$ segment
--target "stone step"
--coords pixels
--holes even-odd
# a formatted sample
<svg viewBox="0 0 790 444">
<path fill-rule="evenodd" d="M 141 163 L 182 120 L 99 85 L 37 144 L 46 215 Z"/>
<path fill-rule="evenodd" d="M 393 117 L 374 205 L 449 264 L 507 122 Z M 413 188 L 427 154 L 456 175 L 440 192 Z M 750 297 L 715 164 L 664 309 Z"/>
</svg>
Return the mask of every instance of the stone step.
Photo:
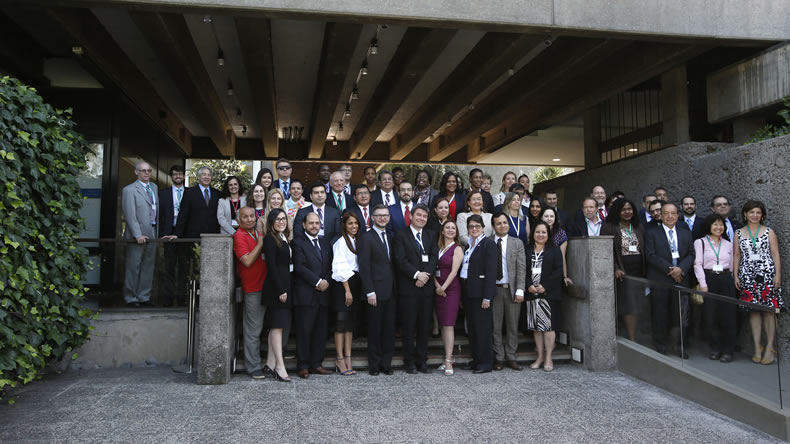
<svg viewBox="0 0 790 444">
<path fill-rule="evenodd" d="M 469 346 L 469 339 L 463 332 L 457 332 L 454 341 L 455 348 Z M 522 333 L 519 336 L 519 348 L 526 346 L 531 348 L 534 347 L 534 339 L 532 335 L 526 335 Z M 362 338 L 354 338 L 352 342 L 352 350 L 367 350 L 367 338 Z M 441 337 L 435 338 L 429 338 L 428 349 L 443 349 L 443 345 Z M 296 351 L 296 346 L 295 338 L 292 331 L 289 341 L 284 350 L 285 353 Z M 395 351 L 402 350 L 402 338 L 395 338 Z M 334 350 L 334 341 L 333 337 L 328 337 L 326 347 Z M 265 343 L 262 343 L 262 347 L 265 347 Z"/>
</svg>

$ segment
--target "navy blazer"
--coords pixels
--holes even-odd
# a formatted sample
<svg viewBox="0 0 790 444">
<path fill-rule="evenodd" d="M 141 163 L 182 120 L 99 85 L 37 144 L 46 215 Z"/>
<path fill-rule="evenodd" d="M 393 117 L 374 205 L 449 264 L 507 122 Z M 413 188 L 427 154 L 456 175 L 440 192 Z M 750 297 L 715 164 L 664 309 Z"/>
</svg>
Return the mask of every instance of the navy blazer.
<svg viewBox="0 0 790 444">
<path fill-rule="evenodd" d="M 423 229 L 421 235 L 424 250 L 421 249 L 410 227 L 398 231 L 394 239 L 394 252 L 396 268 L 401 282 L 400 294 L 404 296 L 418 295 L 432 297 L 434 293 L 433 279 L 438 263 L 438 245 L 436 233 L 427 229 Z M 427 272 L 431 278 L 426 285 L 421 288 L 416 287 L 414 276 L 418 272 Z M 428 262 L 422 262 L 422 254 L 428 255 Z"/>
<path fill-rule="evenodd" d="M 667 275 L 669 269 L 672 265 L 671 249 L 666 235 L 663 226 L 657 226 L 645 232 L 645 258 L 647 265 L 647 279 L 673 284 L 675 284 L 674 280 Z M 691 232 L 687 229 L 676 229 L 675 232 L 678 252 L 680 256 L 676 265 L 682 269 L 684 275 L 681 284 L 688 285 L 692 268 L 694 264 L 695 254 Z"/>
<path fill-rule="evenodd" d="M 546 291 L 539 297 L 551 300 L 559 300 L 562 296 L 563 270 L 562 257 L 562 253 L 559 247 L 555 246 L 544 247 L 541 271 L 541 276 L 540 283 Z M 526 287 L 533 285 L 531 272 L 532 264 L 532 256 L 534 252 L 534 245 L 529 245 L 525 251 L 526 255 L 527 269 Z M 526 291 L 525 299 L 530 300 L 537 299 L 538 295 L 532 294 Z"/>
<path fill-rule="evenodd" d="M 291 198 L 290 197 L 290 187 L 293 179 L 289 178 L 288 183 L 289 184 L 287 193 L 284 192 L 284 193 L 286 200 Z M 274 179 L 272 184 L 272 188 L 275 188 L 280 189 L 280 179 Z"/>
<path fill-rule="evenodd" d="M 401 204 L 400 202 L 392 206 L 388 207 L 390 214 L 390 221 L 388 222 L 387 229 L 388 233 L 395 235 L 394 234 L 406 228 L 405 218 L 401 208 Z M 410 213 L 413 211 L 414 205 L 410 205 Z"/>
<path fill-rule="evenodd" d="M 328 204 L 323 207 L 324 215 L 324 237 L 332 244 L 341 235 L 340 226 L 341 223 L 340 214 L 336 208 L 328 206 Z M 314 212 L 314 207 L 310 205 L 299 209 L 294 219 L 293 226 L 294 238 L 301 237 L 305 237 L 303 225 L 303 221 L 308 213 Z"/>
<path fill-rule="evenodd" d="M 484 237 L 483 239 L 473 252 L 469 260 L 466 285 L 467 287 L 466 298 L 479 300 L 486 299 L 493 302 L 496 291 L 496 279 L 498 258 L 500 258 L 497 247 L 493 240 L 489 237 Z"/>
<path fill-rule="evenodd" d="M 686 224 L 685 216 L 679 215 L 677 224 L 678 228 L 690 231 L 692 234 L 692 239 L 695 240 L 704 236 L 701 232 L 704 221 L 704 218 L 699 215 L 697 215 L 693 224 L 691 228 Z"/>
<path fill-rule="evenodd" d="M 263 242 L 263 251 L 266 259 L 267 271 L 263 289 L 263 293 L 261 301 L 263 305 L 275 307 L 288 307 L 292 305 L 291 282 L 291 274 L 290 270 L 291 258 L 291 249 L 286 241 L 282 241 L 280 247 L 278 247 L 273 235 L 265 235 Z M 285 303 L 279 302 L 279 296 L 285 292 L 288 296 Z"/>
<path fill-rule="evenodd" d="M 173 187 L 171 186 L 159 190 L 158 196 L 159 224 L 159 236 L 167 236 L 173 234 L 176 228 L 173 224 L 175 213 L 173 197 Z M 183 201 L 183 193 L 182 194 L 182 203 Z M 186 192 L 186 187 L 183 192 Z"/>
<path fill-rule="evenodd" d="M 362 233 L 358 237 L 357 249 L 358 253 L 359 272 L 361 283 L 361 293 L 364 298 L 370 293 L 376 293 L 377 300 L 385 301 L 392 299 L 395 292 L 395 285 L 393 260 L 387 253 L 387 249 L 377 232 L 373 229 Z M 393 239 L 390 234 L 386 233 L 391 255 L 393 246 Z"/>
<path fill-rule="evenodd" d="M 300 306 L 327 306 L 329 301 L 329 287 L 324 292 L 314 288 L 321 278 L 331 284 L 332 262 L 332 247 L 326 238 L 319 239 L 321 254 L 316 251 L 314 244 L 305 236 L 294 239 L 292 243 L 294 268 L 293 291 L 293 304 Z"/>
<path fill-rule="evenodd" d="M 182 199 L 177 224 L 173 233 L 180 238 L 199 238 L 201 233 L 219 233 L 220 229 L 217 217 L 217 211 L 220 192 L 214 188 L 210 188 L 210 197 L 209 206 L 206 205 L 204 197 L 201 192 L 199 184 L 185 189 Z"/>
</svg>

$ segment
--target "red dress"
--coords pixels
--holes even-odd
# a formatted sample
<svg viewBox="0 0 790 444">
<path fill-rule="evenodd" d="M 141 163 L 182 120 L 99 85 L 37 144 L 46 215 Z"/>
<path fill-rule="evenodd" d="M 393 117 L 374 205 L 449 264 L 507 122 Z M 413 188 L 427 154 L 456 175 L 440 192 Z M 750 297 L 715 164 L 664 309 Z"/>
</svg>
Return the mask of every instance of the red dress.
<svg viewBox="0 0 790 444">
<path fill-rule="evenodd" d="M 446 290 L 446 296 L 435 295 L 435 309 L 438 322 L 440 326 L 454 326 L 456 322 L 459 310 L 461 297 L 461 284 L 457 273 Z M 438 263 L 438 268 L 439 272 L 437 278 L 438 281 L 442 286 L 451 272 L 454 253 L 454 250 L 460 247 L 456 244 L 451 247 L 440 256 Z"/>
</svg>

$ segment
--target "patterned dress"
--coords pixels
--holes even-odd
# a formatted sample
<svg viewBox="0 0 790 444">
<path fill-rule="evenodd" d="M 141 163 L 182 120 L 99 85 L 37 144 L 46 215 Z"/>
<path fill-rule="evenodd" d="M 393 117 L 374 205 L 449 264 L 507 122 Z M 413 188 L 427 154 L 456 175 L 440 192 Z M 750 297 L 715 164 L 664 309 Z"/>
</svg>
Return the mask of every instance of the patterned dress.
<svg viewBox="0 0 790 444">
<path fill-rule="evenodd" d="M 776 273 L 776 268 L 770 251 L 769 238 L 770 228 L 765 227 L 765 231 L 759 235 L 753 244 L 751 238 L 742 236 L 739 229 L 737 233 L 738 241 L 741 257 L 738 273 L 741 288 L 740 295 L 740 300 L 777 308 L 784 308 L 784 303 L 780 288 L 774 287 L 774 277 Z"/>
<path fill-rule="evenodd" d="M 526 301 L 526 310 L 527 330 L 542 332 L 548 331 L 552 331 L 551 312 L 551 307 L 548 300 L 544 298 L 539 298 Z M 544 250 L 539 253 L 531 252 L 531 269 L 542 269 L 543 255 Z M 532 286 L 540 285 L 541 273 L 534 273 L 532 276 Z"/>
</svg>

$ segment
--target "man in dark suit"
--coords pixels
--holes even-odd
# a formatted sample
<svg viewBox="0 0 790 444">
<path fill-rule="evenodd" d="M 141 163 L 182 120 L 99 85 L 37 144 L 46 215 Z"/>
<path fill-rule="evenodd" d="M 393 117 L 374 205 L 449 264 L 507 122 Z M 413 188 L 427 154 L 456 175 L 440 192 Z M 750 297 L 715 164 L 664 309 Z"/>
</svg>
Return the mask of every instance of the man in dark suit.
<svg viewBox="0 0 790 444">
<path fill-rule="evenodd" d="M 427 365 L 427 350 L 433 311 L 434 287 L 433 277 L 438 263 L 438 247 L 436 234 L 424 228 L 428 221 L 429 211 L 425 205 L 416 205 L 413 210 L 409 226 L 396 233 L 394 244 L 394 251 L 400 284 L 398 292 L 400 313 L 402 322 L 404 363 L 408 374 L 423 373 L 432 372 Z"/>
<path fill-rule="evenodd" d="M 647 209 L 647 213 L 651 218 L 651 220 L 645 224 L 645 232 L 652 229 L 661 228 L 662 216 L 661 210 L 665 202 L 657 199 L 652 201 L 648 205 Z"/>
<path fill-rule="evenodd" d="M 219 224 L 217 218 L 217 211 L 220 192 L 210 186 L 212 177 L 212 170 L 207 166 L 202 166 L 197 172 L 198 185 L 186 189 L 180 207 L 176 227 L 172 234 L 179 238 L 200 238 L 201 233 L 219 233 Z"/>
<path fill-rule="evenodd" d="M 474 191 L 480 191 L 483 197 L 484 211 L 488 213 L 493 213 L 495 208 L 493 198 L 490 193 L 482 189 L 482 187 L 484 176 L 482 170 L 475 168 L 470 171 L 469 179 L 470 183 L 470 188 L 466 192 L 467 195 Z"/>
<path fill-rule="evenodd" d="M 467 229 L 470 237 L 469 242 L 469 247 L 465 253 L 460 272 L 462 284 L 464 306 L 467 314 L 467 326 L 473 360 L 464 368 L 472 370 L 476 373 L 482 373 L 491 372 L 493 367 L 493 316 L 491 308 L 491 302 L 496 294 L 496 281 L 498 252 L 495 243 L 484 234 L 484 221 L 480 215 L 472 214 L 467 220 Z"/>
<path fill-rule="evenodd" d="M 331 190 L 329 182 L 331 174 L 331 169 L 329 165 L 324 163 L 318 165 L 317 169 L 319 180 L 323 185 L 325 189 L 325 193 L 328 194 Z M 311 197 L 308 195 L 307 200 Z"/>
<path fill-rule="evenodd" d="M 411 183 L 405 180 L 401 182 L 401 183 L 398 189 L 400 199 L 398 203 L 390 206 L 389 209 L 391 216 L 387 229 L 390 234 L 394 234 L 404 229 L 410 225 L 411 217 L 414 206 L 412 202 L 413 192 L 413 187 Z"/>
<path fill-rule="evenodd" d="M 304 236 L 293 239 L 293 258 L 294 268 L 293 291 L 294 318 L 296 328 L 297 350 L 297 375 L 305 379 L 308 374 L 330 374 L 331 372 L 322 367 L 328 325 L 329 283 L 332 265 L 332 248 L 327 239 L 318 237 L 321 221 L 316 213 L 308 213 L 302 221 Z"/>
<path fill-rule="evenodd" d="M 557 192 L 552 190 L 553 191 L 547 191 L 544 195 L 544 202 L 547 207 L 555 209 L 559 217 L 560 226 L 565 230 L 569 232 L 569 224 L 570 224 L 568 211 L 558 208 L 558 196 Z"/>
<path fill-rule="evenodd" d="M 687 228 L 692 234 L 693 239 L 695 240 L 704 236 L 704 234 L 700 234 L 702 230 L 703 219 L 696 214 L 697 205 L 696 200 L 693 196 L 688 195 L 681 198 L 681 208 L 682 216 L 678 224 L 679 228 L 685 229 Z"/>
<path fill-rule="evenodd" d="M 183 243 L 164 244 L 163 284 L 164 288 L 164 306 L 169 307 L 183 300 L 186 293 L 186 278 L 188 270 L 188 265 L 191 249 L 191 245 Z M 172 238 L 177 224 L 180 207 L 185 191 L 184 183 L 185 177 L 185 169 L 179 165 L 173 165 L 170 169 L 170 175 L 173 186 L 159 190 L 160 216 L 159 234 L 164 239 Z"/>
<path fill-rule="evenodd" d="M 678 214 L 677 206 L 672 203 L 665 203 L 661 209 L 661 226 L 645 232 L 645 253 L 647 265 L 647 279 L 671 285 L 688 286 L 695 255 L 691 231 L 677 228 Z M 668 325 L 672 327 L 669 342 L 669 346 L 676 347 L 679 336 L 680 318 L 688 308 L 688 295 L 678 296 L 677 292 L 663 287 L 654 286 L 651 290 L 651 297 L 653 340 L 657 351 L 667 353 L 667 335 Z M 688 355 L 682 350 L 678 353 L 683 359 L 687 359 Z M 678 307 L 682 302 L 684 309 Z"/>
<path fill-rule="evenodd" d="M 392 251 L 393 239 L 386 229 L 390 214 L 386 206 L 380 204 L 373 207 L 373 229 L 360 233 L 358 245 L 358 260 L 362 294 L 366 296 L 368 304 L 366 308 L 368 343 L 368 363 L 369 373 L 375 377 L 380 371 L 387 375 L 392 375 L 391 365 L 394 349 L 395 321 L 395 283 Z"/>
<path fill-rule="evenodd" d="M 652 217 L 649 213 L 648 208 L 651 202 L 655 201 L 657 199 L 655 194 L 645 194 L 642 201 L 643 208 L 639 210 L 639 215 L 641 223 L 646 226 L 652 221 Z"/>
<path fill-rule="evenodd" d="M 311 204 L 300 209 L 295 216 L 293 225 L 294 233 L 294 238 L 304 236 L 303 222 L 307 214 L 315 212 L 319 215 L 320 223 L 319 237 L 324 237 L 328 239 L 331 245 L 340 235 L 340 213 L 334 208 L 325 205 L 327 195 L 324 190 L 324 185 L 320 182 L 315 182 L 311 187 L 310 195 L 311 197 Z"/>
<path fill-rule="evenodd" d="M 394 183 L 393 174 L 389 171 L 383 170 L 378 174 L 379 182 L 379 187 L 376 191 L 372 193 L 370 202 L 373 207 L 379 204 L 383 204 L 388 207 L 397 203 L 399 203 L 400 200 L 396 190 L 394 188 Z"/>
<path fill-rule="evenodd" d="M 355 189 L 354 198 L 354 203 L 350 208 L 357 216 L 363 229 L 366 231 L 371 229 L 373 225 L 372 214 L 372 209 L 373 207 L 370 202 L 370 196 L 371 194 L 367 186 L 360 186 Z"/>
<path fill-rule="evenodd" d="M 570 236 L 584 237 L 595 236 L 599 236 L 603 223 L 598 214 L 596 201 L 592 197 L 588 197 L 583 200 L 582 217 L 576 217 L 569 231 Z"/>
<path fill-rule="evenodd" d="M 283 193 L 286 200 L 290 198 L 290 191 L 292 167 L 289 161 L 284 158 L 277 159 L 276 166 L 278 179 L 273 181 L 272 187 L 280 189 Z"/>
<path fill-rule="evenodd" d="M 353 200 L 350 194 L 345 192 L 344 188 L 346 185 L 346 180 L 343 172 L 337 171 L 330 175 L 330 192 L 326 202 L 328 206 L 336 209 L 341 216 L 344 211 L 349 210 L 352 205 Z"/>
<path fill-rule="evenodd" d="M 725 233 L 722 235 L 729 241 L 733 242 L 735 231 L 743 227 L 743 224 L 734 219 L 730 219 L 731 204 L 728 198 L 722 195 L 716 195 L 711 201 L 711 211 L 725 219 Z"/>
</svg>

